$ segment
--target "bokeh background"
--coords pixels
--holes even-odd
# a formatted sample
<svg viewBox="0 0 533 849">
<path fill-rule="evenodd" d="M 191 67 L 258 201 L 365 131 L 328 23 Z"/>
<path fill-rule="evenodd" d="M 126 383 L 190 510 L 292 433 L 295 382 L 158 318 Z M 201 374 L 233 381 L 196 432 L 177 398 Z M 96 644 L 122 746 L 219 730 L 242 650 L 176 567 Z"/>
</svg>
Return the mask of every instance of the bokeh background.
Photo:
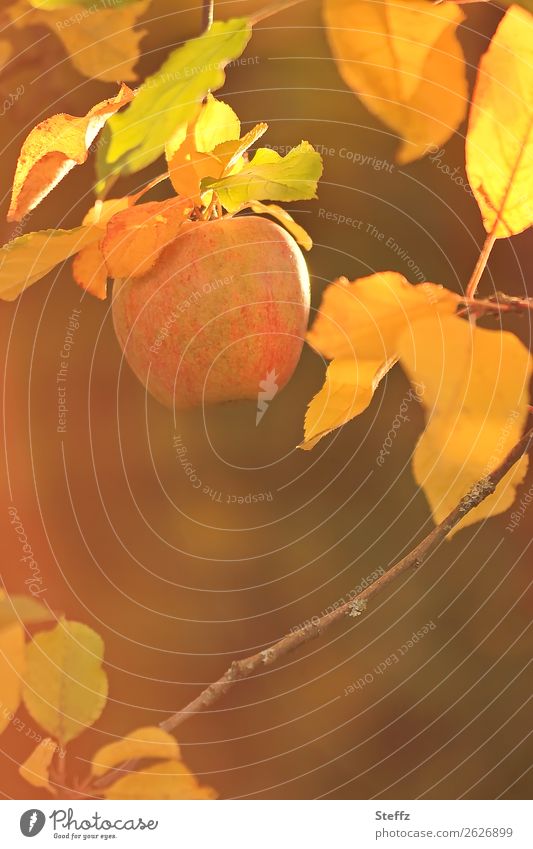
<svg viewBox="0 0 533 849">
<path fill-rule="evenodd" d="M 6 509 L 16 506 L 42 573 L 43 599 L 56 611 L 94 627 L 105 640 L 111 699 L 100 721 L 72 745 L 72 767 L 82 775 L 95 748 L 138 726 L 158 722 L 193 698 L 236 658 L 256 651 L 341 598 L 379 568 L 387 569 L 432 527 L 428 507 L 410 472 L 410 457 L 423 424 L 422 409 L 413 402 L 383 468 L 375 461 L 409 387 L 399 367 L 381 385 L 369 411 L 307 453 L 298 450 L 307 402 L 323 383 L 324 363 L 307 348 L 289 387 L 276 397 L 257 428 L 254 403 L 238 403 L 174 416 L 150 398 L 121 359 L 106 302 L 98 302 L 75 287 L 68 262 L 11 304 L 0 302 L 5 452 L 2 456 L 2 580 L 8 592 L 23 592 L 28 574 Z M 214 710 L 181 726 L 179 737 L 187 764 L 224 798 L 522 798 L 531 793 L 531 721 L 528 629 L 532 612 L 530 515 L 510 534 L 507 515 L 467 529 L 440 546 L 423 569 L 399 582 L 360 619 L 347 622 L 268 672 L 240 684 Z M 342 273 L 352 278 L 391 268 L 415 282 L 411 258 L 426 278 L 462 292 L 485 236 L 474 199 L 427 158 L 402 168 L 393 163 L 397 140 L 342 83 L 325 38 L 319 3 L 311 0 L 259 24 L 242 61 L 229 69 L 223 93 L 247 127 L 265 119 L 271 127 L 265 141 L 274 146 L 294 145 L 304 139 L 328 149 L 319 200 L 290 207 L 316 243 L 308 259 L 315 310 L 325 285 Z M 0 74 L 1 100 L 23 82 L 26 92 L 2 118 L 1 197 L 4 214 L 21 140 L 35 123 L 60 110 L 79 115 L 116 90 L 114 85 L 88 80 L 75 71 L 57 39 L 44 28 L 2 32 L 16 44 L 15 57 Z M 142 21 L 148 32 L 142 43 L 141 78 L 156 69 L 172 47 L 199 32 L 199 3 L 154 0 Z M 25 229 L 75 226 L 92 203 L 93 163 L 75 170 L 33 214 Z M 532 247 L 531 232 L 496 244 L 481 290 L 523 295 Z M 13 724 L 1 737 L 0 791 L 5 798 L 35 796 L 16 771 L 33 744 Z M 460 31 L 472 83 L 476 65 L 503 12 L 493 5 L 469 5 Z M 56 377 L 67 324 L 73 309 L 81 310 L 68 372 L 66 433 L 57 433 Z M 199 479 L 221 497 L 219 502 L 192 488 L 177 459 L 173 442 L 179 434 Z M 445 146 L 441 161 L 464 177 L 464 126 Z M 258 9 L 264 3 L 217 0 L 216 16 L 224 18 Z M 418 629 L 429 632 L 381 675 L 376 672 Z M 529 345 L 531 330 L 527 319 L 507 318 L 504 323 Z M 323 210 L 364 221 L 362 230 L 326 221 Z M 348 160 L 341 149 L 387 162 L 380 169 Z M 227 496 L 268 493 L 263 503 L 230 504 Z M 160 163 L 119 186 L 126 192 L 161 169 Z M 2 241 L 7 241 L 15 228 L 2 222 Z M 366 676 L 366 685 L 346 694 L 351 684 Z M 403 256 L 383 245 L 392 236 Z M 35 723 L 20 709 L 27 728 Z"/>
</svg>

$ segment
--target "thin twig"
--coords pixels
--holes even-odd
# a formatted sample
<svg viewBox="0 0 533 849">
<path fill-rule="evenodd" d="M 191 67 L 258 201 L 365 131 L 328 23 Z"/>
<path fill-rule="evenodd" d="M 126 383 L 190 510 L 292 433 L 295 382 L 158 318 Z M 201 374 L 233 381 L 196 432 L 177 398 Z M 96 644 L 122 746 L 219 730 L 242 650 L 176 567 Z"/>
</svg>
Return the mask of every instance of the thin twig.
<svg viewBox="0 0 533 849">
<path fill-rule="evenodd" d="M 497 292 L 495 295 L 485 299 L 471 298 L 465 296 L 460 299 L 466 306 L 466 311 L 473 311 L 482 315 L 489 313 L 497 314 L 502 313 L 514 313 L 523 314 L 533 311 L 533 298 L 521 298 Z"/>
<path fill-rule="evenodd" d="M 479 283 L 486 266 L 493 247 L 496 240 L 495 232 L 498 221 L 497 221 L 490 234 L 488 234 L 473 272 L 466 289 L 466 297 L 471 299 L 475 296 Z"/>
<path fill-rule="evenodd" d="M 494 491 L 497 485 L 520 457 L 528 451 L 533 442 L 533 427 L 514 447 L 499 467 L 475 484 L 449 515 L 426 536 L 413 550 L 353 599 L 308 625 L 288 635 L 264 650 L 244 659 L 234 661 L 227 671 L 215 682 L 210 685 L 183 709 L 172 715 L 159 725 L 165 730 L 172 731 L 187 720 L 210 707 L 228 692 L 237 682 L 271 666 L 306 643 L 326 632 L 332 626 L 346 617 L 355 617 L 363 613 L 369 600 L 410 569 L 422 565 L 431 551 L 442 541 L 460 520 Z"/>
</svg>

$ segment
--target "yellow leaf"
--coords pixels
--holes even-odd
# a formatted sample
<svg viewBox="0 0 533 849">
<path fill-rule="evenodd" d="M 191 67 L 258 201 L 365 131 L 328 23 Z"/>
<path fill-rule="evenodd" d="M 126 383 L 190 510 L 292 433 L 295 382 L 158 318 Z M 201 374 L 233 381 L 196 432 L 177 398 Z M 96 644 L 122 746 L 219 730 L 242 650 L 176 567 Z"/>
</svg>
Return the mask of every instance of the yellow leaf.
<svg viewBox="0 0 533 849">
<path fill-rule="evenodd" d="M 38 124 L 30 133 L 23 144 L 17 164 L 8 216 L 8 221 L 19 221 L 30 211 L 36 207 L 76 164 L 83 164 L 87 159 L 90 147 L 96 136 L 110 117 L 133 98 L 133 92 L 123 84 L 118 95 L 96 105 L 82 118 L 64 114 L 55 115 Z"/>
<path fill-rule="evenodd" d="M 20 624 L 16 623 L 0 629 L 0 734 L 9 724 L 20 703 L 23 676 L 25 669 L 25 652 L 24 631 Z M 0 591 L 0 600 L 4 600 L 6 596 L 4 592 Z"/>
<path fill-rule="evenodd" d="M 311 249 L 313 245 L 312 239 L 302 226 L 296 223 L 292 217 L 285 209 L 274 204 L 264 204 L 258 201 L 252 201 L 249 206 L 256 214 L 265 214 L 270 215 L 278 220 L 291 234 L 302 247 L 307 250 Z"/>
<path fill-rule="evenodd" d="M 9 596 L 4 594 L 0 596 L 0 630 L 15 623 L 23 624 L 32 624 L 38 622 L 44 622 L 54 618 L 48 609 L 39 601 L 29 596 L 15 594 Z"/>
<path fill-rule="evenodd" d="M 350 282 L 343 276 L 326 288 L 317 317 L 307 337 L 309 344 L 328 359 L 339 358 L 355 358 L 380 362 L 397 356 L 397 338 L 415 321 L 433 315 L 446 315 L 454 312 L 458 301 L 458 296 L 443 287 L 430 283 L 412 285 L 401 275 L 395 272 L 382 272 Z"/>
<path fill-rule="evenodd" d="M 207 101 L 203 106 L 194 127 L 195 146 L 197 151 L 203 153 L 210 153 L 216 146 L 225 142 L 239 139 L 241 127 L 240 121 L 232 108 L 222 101 L 215 99 L 212 95 L 208 95 Z"/>
<path fill-rule="evenodd" d="M 519 233 L 533 224 L 533 27 L 533 16 L 517 6 L 512 6 L 501 22 L 480 64 L 473 98 L 466 143 L 466 163 L 468 178 L 480 208 L 486 230 L 501 238 Z"/>
<path fill-rule="evenodd" d="M 154 266 L 163 249 L 178 236 L 180 230 L 184 227 L 196 226 L 198 222 L 189 221 L 187 216 L 191 208 L 190 198 L 174 198 L 168 200 L 151 202 L 123 211 L 112 217 L 107 226 L 106 234 L 101 243 L 101 249 L 105 258 L 109 274 L 112 278 L 140 277 Z"/>
<path fill-rule="evenodd" d="M 427 425 L 416 447 L 413 464 L 415 478 L 426 494 L 435 522 L 441 522 L 468 492 L 472 486 L 499 465 L 522 434 L 528 413 L 530 376 L 532 371 L 532 358 L 524 346 L 512 333 L 480 328 L 455 316 L 416 322 L 399 341 L 400 361 L 411 380 L 425 387 L 421 399 L 427 414 Z M 527 466 L 527 457 L 523 457 L 510 471 L 491 495 L 464 517 L 455 530 L 506 510 L 513 504 L 516 487 L 523 479 Z"/>
<path fill-rule="evenodd" d="M 139 59 L 139 43 L 148 30 L 134 30 L 135 23 L 145 14 L 151 0 L 141 0 L 119 6 L 104 2 L 99 5 L 97 0 L 93 3 L 68 4 L 68 8 L 26 10 L 13 21 L 18 26 L 42 25 L 49 28 L 61 40 L 75 68 L 85 76 L 107 82 L 122 80 L 134 81 L 139 77 L 133 68 Z"/>
<path fill-rule="evenodd" d="M 126 762 L 131 759 L 148 759 L 179 760 L 180 752 L 178 744 L 174 737 L 162 729 L 156 726 L 150 726 L 137 729 L 121 739 L 100 748 L 92 758 L 91 773 L 94 777 L 99 777 L 114 767 Z"/>
<path fill-rule="evenodd" d="M 54 629 L 36 635 L 27 650 L 27 669 L 23 694 L 25 706 L 34 720 L 63 745 L 80 735 L 84 729 L 92 725 L 100 716 L 107 700 L 107 677 L 101 666 L 104 649 L 103 640 L 87 625 L 62 619 Z"/>
<path fill-rule="evenodd" d="M 419 0 L 325 0 L 324 11 L 329 41 L 341 75 L 347 85 L 359 95 L 365 106 L 382 120 L 405 140 L 396 157 L 403 164 L 424 155 L 431 145 L 441 145 L 457 128 L 466 114 L 468 96 L 463 53 L 454 31 L 464 16 L 455 3 L 432 4 Z"/>
<path fill-rule="evenodd" d="M 74 272 L 76 280 L 80 285 L 99 297 L 105 297 L 105 282 L 99 274 L 102 258 L 98 248 L 85 255 L 85 250 L 97 246 L 105 234 L 105 229 L 108 221 L 112 216 L 136 202 L 140 194 L 96 203 L 84 218 L 82 226 L 69 230 L 47 230 L 26 234 L 15 239 L 0 248 L 0 299 L 13 300 L 25 289 L 44 276 L 54 267 L 76 253 L 80 255 L 80 259 L 76 258 Z"/>
<path fill-rule="evenodd" d="M 179 761 L 167 761 L 150 767 L 144 770 L 132 773 L 114 783 L 103 791 L 105 798 L 110 799 L 128 800 L 141 799 L 145 800 L 154 799 L 162 800 L 167 799 L 191 800 L 196 799 L 215 799 L 217 795 L 212 788 L 200 785 L 194 775 Z"/>
<path fill-rule="evenodd" d="M 53 759 L 57 746 L 51 738 L 44 738 L 37 746 L 22 765 L 19 768 L 19 775 L 32 786 L 45 789 L 55 795 L 56 791 L 49 783 L 49 769 Z"/>
<path fill-rule="evenodd" d="M 307 450 L 313 448 L 322 437 L 349 421 L 367 408 L 380 381 L 393 365 L 395 360 L 384 361 L 345 359 L 334 359 L 328 367 L 324 386 L 314 397 L 310 403 L 305 417 L 304 440 L 299 447 Z"/>
<path fill-rule="evenodd" d="M 103 234 L 97 228 L 80 226 L 70 230 L 46 230 L 22 235 L 0 248 L 0 299 L 12 301 L 24 290 L 43 277 L 58 264 L 100 238 Z"/>
</svg>

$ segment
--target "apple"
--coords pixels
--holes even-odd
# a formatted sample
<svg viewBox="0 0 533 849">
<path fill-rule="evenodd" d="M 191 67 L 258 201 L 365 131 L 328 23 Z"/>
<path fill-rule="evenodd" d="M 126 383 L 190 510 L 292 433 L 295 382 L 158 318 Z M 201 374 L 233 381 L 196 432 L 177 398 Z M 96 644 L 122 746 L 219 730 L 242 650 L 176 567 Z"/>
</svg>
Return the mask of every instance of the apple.
<svg viewBox="0 0 533 849">
<path fill-rule="evenodd" d="M 288 382 L 298 363 L 308 323 L 310 295 L 308 271 L 300 249 L 291 235 L 275 223 L 259 216 L 228 217 L 204 222 L 189 222 L 177 238 L 165 248 L 153 268 L 142 277 L 114 280 L 112 311 L 116 335 L 129 365 L 151 394 L 166 406 L 184 409 L 201 405 L 241 399 L 259 399 L 262 391 L 271 397 Z"/>
</svg>

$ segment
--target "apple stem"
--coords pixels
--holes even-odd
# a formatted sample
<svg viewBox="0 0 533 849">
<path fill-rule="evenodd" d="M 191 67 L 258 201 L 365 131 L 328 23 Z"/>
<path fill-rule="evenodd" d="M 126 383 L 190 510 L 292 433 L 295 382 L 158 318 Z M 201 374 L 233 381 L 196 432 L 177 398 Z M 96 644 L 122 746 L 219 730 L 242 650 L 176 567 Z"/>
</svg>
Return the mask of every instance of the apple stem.
<svg viewBox="0 0 533 849">
<path fill-rule="evenodd" d="M 214 12 L 214 0 L 203 0 L 202 13 L 202 32 L 209 30 L 213 22 Z"/>
</svg>

